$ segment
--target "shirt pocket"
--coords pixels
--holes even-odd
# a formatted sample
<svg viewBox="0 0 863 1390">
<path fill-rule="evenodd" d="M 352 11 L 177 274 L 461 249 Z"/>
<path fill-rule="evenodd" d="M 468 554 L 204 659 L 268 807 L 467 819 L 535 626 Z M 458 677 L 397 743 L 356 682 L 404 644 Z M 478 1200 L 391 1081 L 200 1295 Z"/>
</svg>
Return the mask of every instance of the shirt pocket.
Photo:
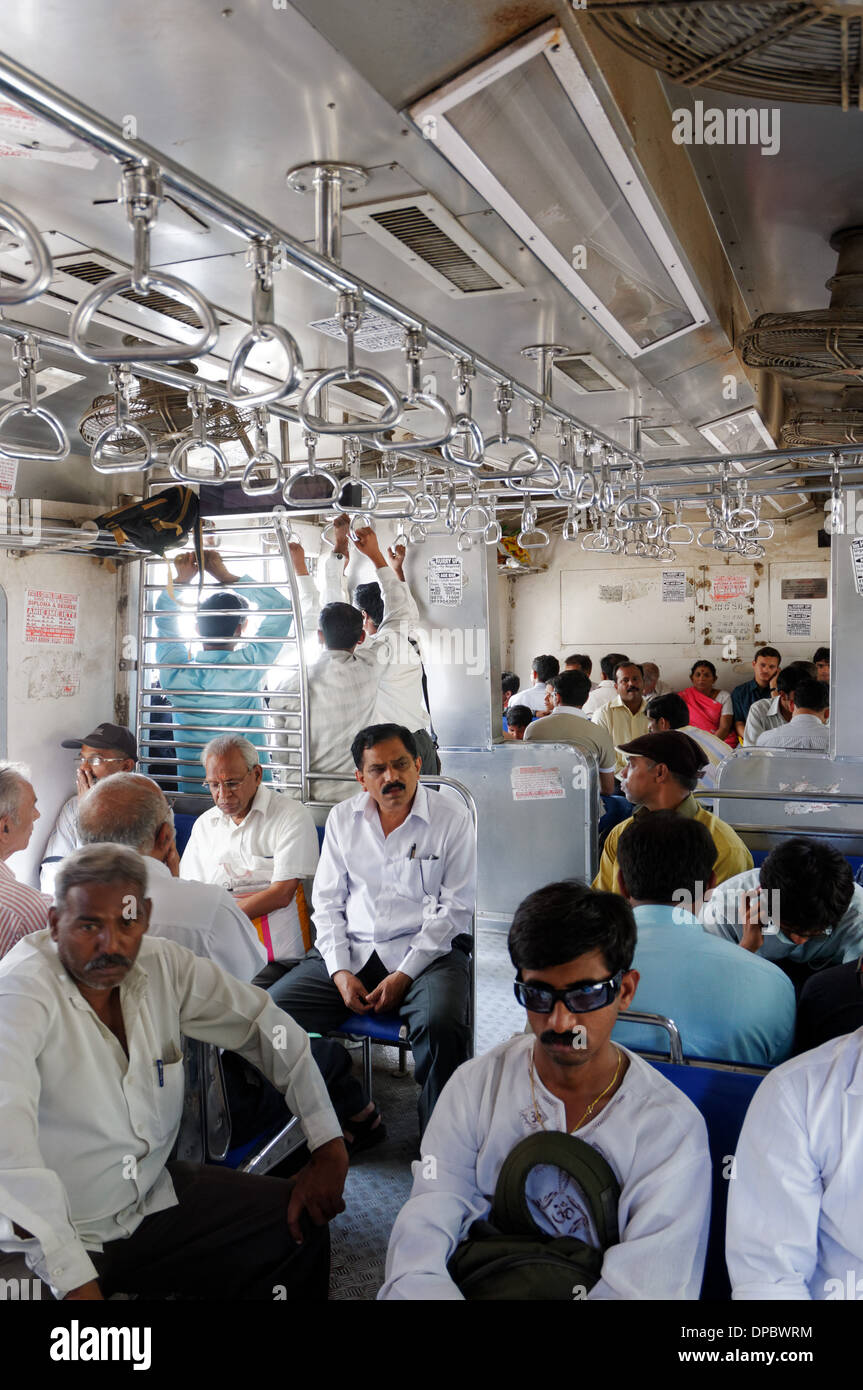
<svg viewBox="0 0 863 1390">
<path fill-rule="evenodd" d="M 185 1066 L 183 1058 L 177 1056 L 177 1050 L 172 1044 L 165 1054 L 154 1067 L 154 1102 L 156 1135 L 161 1142 L 172 1139 L 181 1121 L 185 1096 Z"/>
<path fill-rule="evenodd" d="M 430 896 L 436 900 L 441 886 L 443 866 L 441 860 L 436 857 L 416 857 L 402 862 L 397 868 L 395 883 L 397 894 L 418 903 Z"/>
</svg>

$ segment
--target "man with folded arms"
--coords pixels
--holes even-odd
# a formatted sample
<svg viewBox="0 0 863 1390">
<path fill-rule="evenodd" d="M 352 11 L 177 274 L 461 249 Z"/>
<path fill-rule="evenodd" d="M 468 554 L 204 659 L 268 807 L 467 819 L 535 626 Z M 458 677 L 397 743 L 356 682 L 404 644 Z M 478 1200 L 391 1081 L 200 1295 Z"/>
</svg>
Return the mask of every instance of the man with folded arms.
<svg viewBox="0 0 863 1390">
<path fill-rule="evenodd" d="M 24 1256 L 27 1266 L 64 1299 L 101 1299 L 116 1291 L 160 1298 L 171 1293 L 206 1299 L 272 1299 L 275 1286 L 284 1286 L 290 1299 L 326 1298 L 329 1266 L 328 1221 L 341 1211 L 347 1159 L 340 1127 L 310 1052 L 309 1039 L 258 990 L 171 941 L 146 937 L 150 915 L 145 862 L 132 850 L 98 844 L 70 854 L 57 875 L 49 929 L 22 941 L 0 964 L 0 1066 L 4 1120 L 0 1133 L 0 1249 Z M 293 1182 L 168 1160 L 180 1125 L 184 1088 L 181 1034 L 240 1052 L 279 1089 L 304 1130 L 312 1158 Z"/>
</svg>

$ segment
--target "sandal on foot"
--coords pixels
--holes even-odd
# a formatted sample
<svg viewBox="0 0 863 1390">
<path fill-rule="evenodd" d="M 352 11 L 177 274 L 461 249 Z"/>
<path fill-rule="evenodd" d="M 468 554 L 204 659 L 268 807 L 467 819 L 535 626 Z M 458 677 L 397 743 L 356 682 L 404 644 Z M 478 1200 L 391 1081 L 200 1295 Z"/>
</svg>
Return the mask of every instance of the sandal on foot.
<svg viewBox="0 0 863 1390">
<path fill-rule="evenodd" d="M 345 1140 L 349 1154 L 353 1155 L 382 1143 L 387 1137 L 386 1128 L 381 1119 L 381 1113 L 376 1105 L 372 1112 L 364 1119 L 360 1121 L 348 1121 L 345 1126 Z"/>
</svg>

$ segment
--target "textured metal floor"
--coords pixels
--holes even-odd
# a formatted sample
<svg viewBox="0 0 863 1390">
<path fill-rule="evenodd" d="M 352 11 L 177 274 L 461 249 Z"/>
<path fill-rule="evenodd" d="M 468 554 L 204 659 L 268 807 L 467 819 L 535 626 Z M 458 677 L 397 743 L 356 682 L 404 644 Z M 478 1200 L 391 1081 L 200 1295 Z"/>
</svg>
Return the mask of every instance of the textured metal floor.
<svg viewBox="0 0 863 1390">
<path fill-rule="evenodd" d="M 395 1217 L 409 1194 L 412 1182 L 411 1161 L 417 1145 L 416 1089 L 408 1057 L 408 1074 L 402 1078 L 395 1075 L 398 1060 L 395 1049 L 377 1048 L 373 1050 L 375 1098 L 383 1113 L 388 1132 L 386 1143 L 357 1157 L 350 1170 L 345 1190 L 346 1212 L 331 1224 L 332 1262 L 330 1297 L 335 1300 L 373 1300 L 383 1282 L 387 1242 Z M 512 995 L 513 970 L 506 951 L 506 934 L 483 928 L 478 934 L 478 1028 L 477 1051 L 482 1053 L 524 1027 L 524 1013 Z"/>
</svg>

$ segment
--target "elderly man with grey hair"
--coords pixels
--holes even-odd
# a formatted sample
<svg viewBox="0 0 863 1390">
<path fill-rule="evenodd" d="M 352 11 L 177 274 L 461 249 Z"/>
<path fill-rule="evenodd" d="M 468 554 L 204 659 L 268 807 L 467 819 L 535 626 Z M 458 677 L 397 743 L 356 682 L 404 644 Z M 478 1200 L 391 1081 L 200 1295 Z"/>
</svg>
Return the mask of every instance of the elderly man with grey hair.
<svg viewBox="0 0 863 1390">
<path fill-rule="evenodd" d="M 240 734 L 226 734 L 210 740 L 200 755 L 214 807 L 197 818 L 180 863 L 180 877 L 223 886 L 254 925 L 273 969 L 267 978 L 277 979 L 283 972 L 278 963 L 303 956 L 311 945 L 309 919 L 300 880 L 314 876 L 319 856 L 317 831 L 307 807 L 263 782 L 257 748 Z"/>
<path fill-rule="evenodd" d="M 5 861 L 28 846 L 35 822 L 39 817 L 36 794 L 29 780 L 29 771 L 22 765 L 3 760 L 0 764 L 0 958 L 26 936 L 47 927 L 50 900 L 25 884 L 19 883 Z"/>
<path fill-rule="evenodd" d="M 289 1300 L 326 1298 L 329 1266 L 328 1221 L 345 1208 L 341 1197 L 348 1164 L 340 1127 L 304 1033 L 260 991 L 169 940 L 149 937 L 148 865 L 133 851 L 112 845 L 93 845 L 69 854 L 57 875 L 48 929 L 29 936 L 0 962 L 0 1075 L 3 1087 L 3 1123 L 0 1129 L 0 1249 L 19 1258 L 4 1267 L 25 1264 L 63 1299 L 101 1299 L 116 1291 L 160 1298 L 172 1293 L 196 1298 L 271 1300 L 280 1286 Z M 293 1182 L 168 1160 L 180 1125 L 184 1091 L 181 1034 L 238 1052 L 266 1076 L 302 1124 L 312 1157 Z"/>
<path fill-rule="evenodd" d="M 266 964 L 266 953 L 249 918 L 223 888 L 211 883 L 186 881 L 173 876 L 170 864 L 177 859 L 174 832 L 173 813 L 157 783 L 139 773 L 119 773 L 95 785 L 82 799 L 79 809 L 79 834 L 83 845 L 108 842 L 134 849 L 147 860 L 148 896 L 152 904 L 150 934 L 176 941 L 192 950 L 195 955 L 211 959 L 240 980 L 251 981 Z"/>
</svg>

